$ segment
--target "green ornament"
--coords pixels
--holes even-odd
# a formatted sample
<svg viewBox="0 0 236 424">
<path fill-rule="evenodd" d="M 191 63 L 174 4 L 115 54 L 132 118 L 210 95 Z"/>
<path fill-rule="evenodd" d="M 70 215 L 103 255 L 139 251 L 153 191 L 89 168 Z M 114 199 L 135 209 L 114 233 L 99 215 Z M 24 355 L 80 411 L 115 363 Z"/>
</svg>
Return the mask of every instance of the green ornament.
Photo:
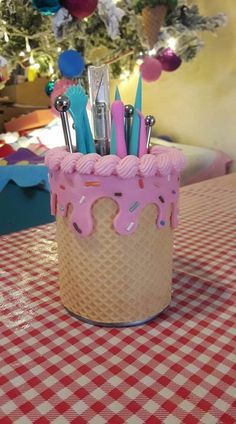
<svg viewBox="0 0 236 424">
<path fill-rule="evenodd" d="M 47 95 L 47 96 L 51 97 L 50 96 L 54 89 L 55 83 L 55 81 L 54 80 L 50 80 L 46 85 L 45 88 L 45 92 Z"/>
<path fill-rule="evenodd" d="M 61 7 L 61 5 L 59 0 L 32 0 L 32 4 L 34 8 L 44 15 L 51 15 L 56 13 Z"/>
</svg>

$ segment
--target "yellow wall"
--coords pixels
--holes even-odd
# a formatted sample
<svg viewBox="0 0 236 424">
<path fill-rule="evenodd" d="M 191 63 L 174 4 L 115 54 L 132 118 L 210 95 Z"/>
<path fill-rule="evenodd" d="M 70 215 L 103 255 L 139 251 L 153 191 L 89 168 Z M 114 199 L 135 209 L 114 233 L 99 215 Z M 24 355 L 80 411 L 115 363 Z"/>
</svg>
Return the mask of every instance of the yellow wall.
<svg viewBox="0 0 236 424">
<path fill-rule="evenodd" d="M 173 137 L 178 141 L 183 143 L 221 149 L 235 159 L 234 170 L 236 170 L 236 9 L 235 0 L 199 0 L 193 2 L 198 4 L 201 13 L 209 16 L 223 11 L 228 17 L 229 21 L 226 27 L 218 30 L 217 36 L 208 33 L 203 35 L 205 46 L 192 62 L 183 64 L 177 71 L 170 73 L 163 72 L 161 78 L 154 83 L 144 83 L 143 98 L 143 113 L 155 115 L 157 122 L 155 130 L 158 134 L 167 134 Z M 123 101 L 133 103 L 137 77 L 133 77 L 119 85 Z"/>
</svg>

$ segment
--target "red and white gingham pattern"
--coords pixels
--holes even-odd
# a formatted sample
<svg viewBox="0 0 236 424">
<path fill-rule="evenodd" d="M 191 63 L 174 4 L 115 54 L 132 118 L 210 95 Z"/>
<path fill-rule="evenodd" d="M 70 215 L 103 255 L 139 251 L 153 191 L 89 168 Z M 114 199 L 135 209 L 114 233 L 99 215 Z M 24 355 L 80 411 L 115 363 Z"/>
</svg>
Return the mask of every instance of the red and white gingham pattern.
<svg viewBox="0 0 236 424">
<path fill-rule="evenodd" d="M 208 225 L 211 229 L 212 241 L 217 244 L 218 232 L 214 230 L 214 218 L 222 200 L 220 189 L 218 200 L 215 191 L 216 183 L 222 187 L 230 180 L 223 178 L 183 189 L 182 226 L 176 231 L 177 247 L 184 246 L 185 252 L 181 255 L 178 249 L 175 254 L 175 263 L 182 266 L 182 271 L 175 271 L 173 300 L 171 306 L 153 322 L 140 327 L 119 329 L 100 328 L 79 322 L 67 314 L 60 303 L 57 284 L 57 266 L 54 224 L 31 229 L 0 238 L 0 251 L 3 265 L 0 272 L 1 290 L 1 333 L 0 424 L 65 424 L 142 424 L 234 424 L 236 415 L 236 371 L 235 350 L 236 332 L 234 327 L 236 312 L 235 304 L 236 296 L 233 280 L 228 273 L 234 244 L 236 221 L 231 220 L 231 230 L 227 235 L 232 243 L 229 257 L 223 231 L 221 234 L 225 274 L 218 275 L 218 256 L 211 255 L 211 247 L 207 238 L 205 244 L 209 246 L 206 267 L 197 266 L 192 257 L 195 248 L 200 250 L 201 246 L 192 231 L 193 224 L 197 221 L 194 210 L 204 213 L 205 207 L 209 209 Z M 229 221 L 235 211 L 226 204 L 227 214 Z M 188 254 L 191 267 L 181 263 L 182 256 L 187 260 Z M 229 196 L 228 200 L 233 204 L 234 200 Z"/>
<path fill-rule="evenodd" d="M 181 224 L 176 231 L 175 240 L 175 268 L 183 272 L 193 274 L 205 279 L 209 279 L 221 285 L 233 283 L 235 287 L 236 279 L 236 235 L 235 231 L 236 227 L 236 174 L 230 174 L 222 178 L 217 178 L 188 186 L 182 188 L 180 208 L 181 214 Z"/>
</svg>

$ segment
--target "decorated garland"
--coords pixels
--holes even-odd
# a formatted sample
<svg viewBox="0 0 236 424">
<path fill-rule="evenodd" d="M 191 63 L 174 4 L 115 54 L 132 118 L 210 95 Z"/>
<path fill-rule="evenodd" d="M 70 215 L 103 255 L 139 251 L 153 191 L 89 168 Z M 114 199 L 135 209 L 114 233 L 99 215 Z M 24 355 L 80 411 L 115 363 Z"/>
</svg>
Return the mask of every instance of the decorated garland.
<svg viewBox="0 0 236 424">
<path fill-rule="evenodd" d="M 38 0 L 0 0 L 0 34 L 1 40 L 0 55 L 7 59 L 9 72 L 15 69 L 21 72 L 26 70 L 32 81 L 37 75 L 58 78 L 58 53 L 68 50 L 76 50 L 83 56 L 86 65 L 106 63 L 110 65 L 110 69 L 113 77 L 128 75 L 139 61 L 143 62 L 142 70 L 145 80 L 153 80 L 153 74 L 159 77 L 160 70 L 169 72 L 177 69 L 183 62 L 192 60 L 203 46 L 203 42 L 199 34 L 200 30 L 214 32 L 226 23 L 226 16 L 221 13 L 212 17 L 206 17 L 201 15 L 196 5 L 191 6 L 184 0 L 122 0 L 118 2 L 111 0 Z M 149 22 L 145 28 L 144 12 L 150 8 L 160 24 L 158 28 L 155 20 L 153 28 Z M 151 62 L 157 72 L 151 71 Z M 162 11 L 162 16 L 158 15 L 157 9 Z M 146 58 L 151 55 L 152 62 Z M 150 36 L 153 29 L 155 34 Z"/>
</svg>

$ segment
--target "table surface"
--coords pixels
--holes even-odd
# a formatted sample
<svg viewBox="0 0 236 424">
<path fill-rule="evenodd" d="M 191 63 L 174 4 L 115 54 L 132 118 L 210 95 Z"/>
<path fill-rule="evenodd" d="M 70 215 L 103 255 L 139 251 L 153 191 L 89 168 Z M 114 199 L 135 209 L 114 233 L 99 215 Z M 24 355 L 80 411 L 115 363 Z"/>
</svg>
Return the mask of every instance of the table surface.
<svg viewBox="0 0 236 424">
<path fill-rule="evenodd" d="M 57 261 L 54 224 L 47 225 L 0 237 L 0 247 L 2 266 L 0 274 L 1 288 L 1 330 L 0 423 L 36 424 L 62 424 L 66 423 L 91 424 L 190 424 L 201 423 L 205 424 L 236 423 L 236 358 L 235 353 L 236 331 L 235 327 L 236 307 L 236 173 L 231 175 L 181 188 L 181 223 L 175 233 L 173 296 L 172 305 L 152 323 L 132 328 L 101 328 L 79 322 L 66 313 L 60 302 L 57 281 Z"/>
</svg>

